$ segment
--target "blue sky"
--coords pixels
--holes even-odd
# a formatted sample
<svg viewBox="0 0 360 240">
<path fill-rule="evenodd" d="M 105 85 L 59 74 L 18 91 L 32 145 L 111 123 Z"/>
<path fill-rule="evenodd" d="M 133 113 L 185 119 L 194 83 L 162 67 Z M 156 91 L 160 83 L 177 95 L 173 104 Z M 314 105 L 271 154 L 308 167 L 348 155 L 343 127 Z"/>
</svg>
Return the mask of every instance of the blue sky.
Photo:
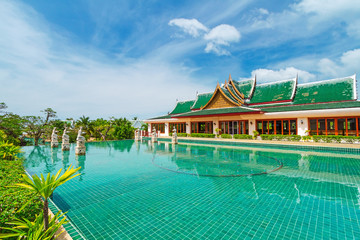
<svg viewBox="0 0 360 240">
<path fill-rule="evenodd" d="M 195 99 L 197 93 L 213 91 L 217 82 L 222 82 L 231 74 L 234 80 L 238 80 L 256 75 L 258 82 L 267 82 L 292 78 L 298 74 L 300 83 L 349 76 L 360 72 L 360 4 L 349 0 L 247 1 L 119 1 L 111 0 L 75 1 L 65 0 L 43 1 L 37 0 L 19 1 L 1 0 L 0 5 L 0 102 L 6 102 L 9 111 L 24 115 L 38 115 L 42 109 L 50 107 L 57 111 L 60 118 L 86 116 L 95 117 L 134 117 L 145 118 L 165 114 L 173 108 L 177 100 Z"/>
</svg>

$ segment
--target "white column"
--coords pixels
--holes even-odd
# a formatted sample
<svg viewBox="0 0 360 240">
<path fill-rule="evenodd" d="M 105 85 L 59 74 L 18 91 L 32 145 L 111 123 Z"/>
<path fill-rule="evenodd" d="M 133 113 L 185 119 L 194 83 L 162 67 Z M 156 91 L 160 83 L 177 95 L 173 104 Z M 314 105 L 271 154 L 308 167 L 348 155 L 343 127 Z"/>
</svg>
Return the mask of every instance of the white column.
<svg viewBox="0 0 360 240">
<path fill-rule="evenodd" d="M 249 131 L 249 135 L 253 135 L 253 131 L 257 130 L 256 129 L 256 123 L 255 119 L 249 119 L 248 121 Z"/>
<path fill-rule="evenodd" d="M 308 122 L 308 118 L 298 118 L 297 121 L 297 134 L 301 136 L 304 136 L 309 135 L 305 132 L 309 129 Z"/>
<path fill-rule="evenodd" d="M 169 133 L 170 123 L 165 123 L 165 131 L 164 135 L 167 136 L 169 136 Z"/>
<path fill-rule="evenodd" d="M 190 121 L 186 121 L 186 132 L 187 134 L 191 134 L 191 122 Z"/>
<path fill-rule="evenodd" d="M 148 125 L 148 130 L 146 131 L 151 132 L 152 132 L 152 124 L 150 122 Z"/>
<path fill-rule="evenodd" d="M 220 120 L 213 120 L 213 134 L 217 134 L 216 133 L 215 129 L 218 128 L 220 128 L 219 121 Z"/>
</svg>

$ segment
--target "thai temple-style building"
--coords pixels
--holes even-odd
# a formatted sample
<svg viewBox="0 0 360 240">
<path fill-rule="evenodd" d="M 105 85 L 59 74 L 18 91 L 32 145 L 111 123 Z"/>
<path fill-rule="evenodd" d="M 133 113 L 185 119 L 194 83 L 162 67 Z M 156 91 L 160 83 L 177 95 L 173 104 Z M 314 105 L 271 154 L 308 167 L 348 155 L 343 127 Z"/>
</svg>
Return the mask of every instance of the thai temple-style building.
<svg viewBox="0 0 360 240">
<path fill-rule="evenodd" d="M 214 92 L 198 94 L 195 100 L 178 102 L 173 110 L 167 115 L 144 120 L 149 124 L 149 131 L 154 128 L 163 136 L 168 136 L 175 126 L 178 133 L 215 133 L 215 129 L 220 129 L 222 134 L 248 134 L 252 135 L 255 130 L 262 134 L 303 135 L 307 135 L 309 131 L 311 135 L 332 135 L 359 136 L 360 122 L 360 101 L 357 101 L 356 76 L 299 84 L 297 77 L 292 79 L 260 84 L 256 84 L 256 77 L 248 80 L 235 81 L 230 77 L 223 85 L 218 84 Z"/>
</svg>

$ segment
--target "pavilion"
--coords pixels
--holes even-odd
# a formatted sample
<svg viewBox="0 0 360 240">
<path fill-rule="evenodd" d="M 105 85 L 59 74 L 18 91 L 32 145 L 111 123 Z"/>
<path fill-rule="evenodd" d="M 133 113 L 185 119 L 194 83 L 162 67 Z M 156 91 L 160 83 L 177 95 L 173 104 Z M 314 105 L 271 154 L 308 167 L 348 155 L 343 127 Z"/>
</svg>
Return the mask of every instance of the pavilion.
<svg viewBox="0 0 360 240">
<path fill-rule="evenodd" d="M 167 115 L 153 118 L 143 121 L 149 124 L 149 131 L 154 128 L 163 136 L 168 136 L 175 126 L 178 133 L 215 133 L 215 129 L 221 129 L 221 134 L 252 134 L 255 130 L 262 134 L 303 135 L 307 135 L 309 131 L 311 135 L 332 135 L 359 136 L 360 120 L 360 101 L 357 100 L 356 75 L 342 78 L 299 84 L 297 77 L 291 79 L 259 84 L 255 83 L 257 77 L 240 81 L 233 80 L 230 75 L 223 85 L 217 84 L 214 92 L 198 94 L 195 100 L 177 102 L 176 107 Z"/>
</svg>

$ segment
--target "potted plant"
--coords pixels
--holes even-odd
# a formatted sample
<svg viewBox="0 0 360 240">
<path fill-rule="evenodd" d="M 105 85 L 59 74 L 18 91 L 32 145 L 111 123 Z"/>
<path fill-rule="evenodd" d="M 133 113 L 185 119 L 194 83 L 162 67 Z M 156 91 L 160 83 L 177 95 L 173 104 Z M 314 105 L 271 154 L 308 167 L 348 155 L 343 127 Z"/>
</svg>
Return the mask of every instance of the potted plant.
<svg viewBox="0 0 360 240">
<path fill-rule="evenodd" d="M 215 138 L 218 138 L 219 132 L 220 134 L 221 129 L 217 128 L 215 130 L 216 134 Z"/>
<path fill-rule="evenodd" d="M 253 139 L 256 140 L 259 135 L 259 132 L 255 130 L 254 132 L 253 130 Z"/>
</svg>

